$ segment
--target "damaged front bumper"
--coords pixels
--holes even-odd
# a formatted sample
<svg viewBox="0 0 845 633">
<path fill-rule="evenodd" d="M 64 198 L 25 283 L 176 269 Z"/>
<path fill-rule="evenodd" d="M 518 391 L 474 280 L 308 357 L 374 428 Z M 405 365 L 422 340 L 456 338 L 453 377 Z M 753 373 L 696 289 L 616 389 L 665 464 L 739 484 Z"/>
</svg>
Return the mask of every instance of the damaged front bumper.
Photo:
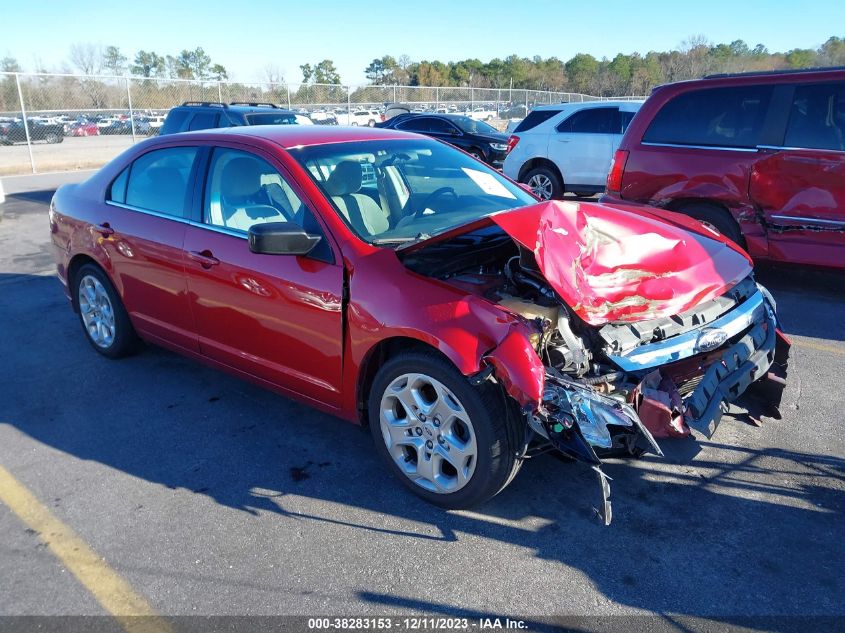
<svg viewBox="0 0 845 633">
<path fill-rule="evenodd" d="M 611 513 L 608 477 L 602 472 L 600 456 L 650 451 L 662 457 L 662 452 L 654 436 L 666 437 L 688 435 L 689 427 L 711 437 L 727 405 L 743 397 L 756 403 L 765 415 L 777 417 L 785 382 L 789 342 L 779 331 L 773 306 L 763 289 L 754 289 L 740 305 L 722 317 L 684 334 L 656 344 L 643 345 L 639 355 L 630 353 L 629 358 L 648 359 L 639 364 L 639 371 L 630 371 L 636 365 L 618 363 L 626 380 L 637 383 L 633 389 L 621 389 L 610 394 L 600 392 L 599 388 L 547 368 L 542 404 L 529 417 L 530 427 L 568 457 L 589 464 L 600 476 L 604 507 L 602 513 L 606 524 L 610 523 Z M 720 346 L 711 351 L 701 351 L 699 343 L 703 333 L 717 329 L 724 334 Z M 756 415 L 753 404 L 747 407 L 750 415 Z M 685 385 L 683 398 L 676 384 Z"/>
</svg>

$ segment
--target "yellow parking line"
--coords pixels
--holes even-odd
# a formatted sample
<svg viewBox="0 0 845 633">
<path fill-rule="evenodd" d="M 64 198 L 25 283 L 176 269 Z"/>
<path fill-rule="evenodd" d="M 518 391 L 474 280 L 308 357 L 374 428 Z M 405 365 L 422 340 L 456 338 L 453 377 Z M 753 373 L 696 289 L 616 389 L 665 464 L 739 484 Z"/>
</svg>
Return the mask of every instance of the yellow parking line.
<svg viewBox="0 0 845 633">
<path fill-rule="evenodd" d="M 86 588 L 107 612 L 116 618 L 126 633 L 165 633 L 171 631 L 167 623 L 157 616 L 149 603 L 134 591 L 129 584 L 112 569 L 69 527 L 62 523 L 4 468 L 0 465 L 0 501 L 9 507 L 14 514 L 30 528 L 36 531 L 49 549 Z"/>
<path fill-rule="evenodd" d="M 845 355 L 845 344 L 838 346 L 829 345 L 801 339 L 791 338 L 792 343 L 796 346 L 815 350 L 819 351 L 828 352 L 841 355 Z"/>
</svg>

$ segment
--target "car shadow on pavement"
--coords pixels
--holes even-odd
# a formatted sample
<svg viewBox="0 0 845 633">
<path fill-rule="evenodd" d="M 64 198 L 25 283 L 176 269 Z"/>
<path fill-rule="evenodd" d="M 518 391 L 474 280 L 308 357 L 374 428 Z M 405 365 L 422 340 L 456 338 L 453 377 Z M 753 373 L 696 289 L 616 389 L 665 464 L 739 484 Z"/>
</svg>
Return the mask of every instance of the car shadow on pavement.
<svg viewBox="0 0 845 633">
<path fill-rule="evenodd" d="M 743 439 L 766 431 L 725 419 L 731 441 L 667 441 L 667 459 L 609 460 L 604 468 L 613 481 L 614 523 L 605 528 L 595 515 L 601 499 L 596 474 L 587 468 L 545 456 L 528 461 L 514 482 L 496 498 L 471 511 L 447 512 L 417 500 L 380 463 L 367 431 L 150 345 L 137 355 L 119 362 L 105 360 L 89 348 L 55 278 L 31 277 L 7 284 L 0 308 L 5 330 L 0 347 L 0 401 L 4 402 L 2 421 L 36 441 L 81 460 L 90 460 L 144 481 L 205 496 L 224 507 L 255 515 L 278 514 L 281 532 L 307 524 L 332 524 L 346 530 L 351 544 L 370 535 L 383 541 L 385 547 L 452 548 L 483 539 L 493 560 L 506 550 L 579 570 L 609 601 L 654 613 L 722 616 L 787 613 L 844 614 L 842 525 L 845 508 L 845 458 L 798 450 L 746 448 Z M 373 603 L 388 601 L 415 609 L 413 588 L 398 588 L 389 596 L 363 591 L 360 597 Z M 577 607 L 558 596 L 553 602 L 538 600 L 550 613 L 571 613 Z M 93 416 L 90 404 L 107 398 L 109 405 Z M 461 606 L 457 597 L 439 612 L 454 613 Z M 422 611 L 438 612 L 431 602 Z"/>
</svg>

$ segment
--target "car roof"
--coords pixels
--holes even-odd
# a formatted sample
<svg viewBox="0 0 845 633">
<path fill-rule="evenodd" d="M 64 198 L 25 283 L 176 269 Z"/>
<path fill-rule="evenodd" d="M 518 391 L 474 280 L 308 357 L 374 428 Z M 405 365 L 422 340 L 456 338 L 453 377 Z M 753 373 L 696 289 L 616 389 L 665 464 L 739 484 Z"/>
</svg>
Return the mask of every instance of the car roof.
<svg viewBox="0 0 845 633">
<path fill-rule="evenodd" d="M 230 104 L 215 102 L 186 102 L 172 109 L 181 108 L 191 110 L 205 108 L 217 110 L 224 110 L 228 112 L 245 113 L 267 112 L 276 113 L 294 113 L 294 111 L 286 108 L 282 108 L 272 104 L 230 103 Z"/>
<path fill-rule="evenodd" d="M 631 105 L 641 106 L 645 100 L 610 100 L 606 99 L 604 100 L 580 101 L 536 106 L 533 110 L 546 111 L 563 111 L 573 109 L 586 109 L 596 107 Z"/>
<path fill-rule="evenodd" d="M 220 139 L 236 137 L 246 137 L 266 139 L 275 143 L 285 149 L 308 146 L 347 142 L 392 139 L 417 139 L 420 135 L 384 128 L 372 128 L 364 126 L 280 125 L 261 125 L 259 126 L 242 126 L 186 132 L 159 137 L 165 139 L 176 137 L 198 136 L 207 139 Z"/>
<path fill-rule="evenodd" d="M 721 87 L 783 83 L 796 83 L 833 80 L 841 81 L 845 76 L 845 67 L 829 67 L 827 68 L 793 69 L 785 69 L 769 71 L 756 71 L 737 73 L 713 74 L 700 79 L 685 80 L 663 84 L 654 88 L 653 92 L 660 91 L 681 91 L 709 87 Z"/>
</svg>

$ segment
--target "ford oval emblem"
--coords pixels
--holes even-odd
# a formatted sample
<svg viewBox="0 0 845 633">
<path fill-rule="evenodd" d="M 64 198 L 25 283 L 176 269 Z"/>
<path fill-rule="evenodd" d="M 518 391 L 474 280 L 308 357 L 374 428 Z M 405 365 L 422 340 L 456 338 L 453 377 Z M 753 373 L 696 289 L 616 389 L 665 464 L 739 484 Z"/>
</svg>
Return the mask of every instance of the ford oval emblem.
<svg viewBox="0 0 845 633">
<path fill-rule="evenodd" d="M 699 335 L 696 342 L 696 350 L 699 352 L 705 352 L 710 351 L 719 347 L 727 340 L 728 336 L 724 330 L 717 328 L 705 328 Z"/>
</svg>

